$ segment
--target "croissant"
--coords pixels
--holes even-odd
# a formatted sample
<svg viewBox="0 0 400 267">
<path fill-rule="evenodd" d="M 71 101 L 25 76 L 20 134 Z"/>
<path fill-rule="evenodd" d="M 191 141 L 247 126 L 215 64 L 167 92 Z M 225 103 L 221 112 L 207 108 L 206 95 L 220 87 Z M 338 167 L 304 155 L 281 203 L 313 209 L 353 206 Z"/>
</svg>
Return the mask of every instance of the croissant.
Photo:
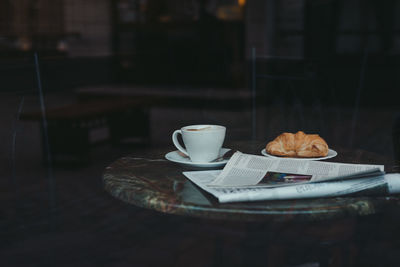
<svg viewBox="0 0 400 267">
<path fill-rule="evenodd" d="M 302 157 L 306 158 L 311 157 L 322 157 L 327 156 L 329 148 L 327 144 L 324 139 L 317 134 L 306 134 L 299 130 L 296 134 L 290 133 L 283 133 L 270 142 L 266 146 L 266 152 L 272 155 L 288 157 Z"/>
</svg>

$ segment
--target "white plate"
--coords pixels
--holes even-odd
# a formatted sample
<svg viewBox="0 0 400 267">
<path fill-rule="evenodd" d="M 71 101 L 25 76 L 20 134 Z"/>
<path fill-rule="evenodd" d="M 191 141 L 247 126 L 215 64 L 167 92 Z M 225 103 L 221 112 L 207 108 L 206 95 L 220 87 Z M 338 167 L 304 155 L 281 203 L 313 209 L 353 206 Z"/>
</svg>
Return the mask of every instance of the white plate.
<svg viewBox="0 0 400 267">
<path fill-rule="evenodd" d="M 299 158 L 285 157 L 281 157 L 268 154 L 264 148 L 261 152 L 261 154 L 267 157 L 276 158 L 284 159 L 301 160 L 322 160 L 332 158 L 336 156 L 337 156 L 337 152 L 331 149 L 328 150 L 328 155 L 324 157 L 308 158 Z"/>
<path fill-rule="evenodd" d="M 228 159 L 224 159 L 220 161 L 216 162 L 212 162 L 198 163 L 192 162 L 189 158 L 181 156 L 178 152 L 178 150 L 167 153 L 165 156 L 166 159 L 173 162 L 188 166 L 194 167 L 207 168 L 211 168 L 223 166 L 228 162 Z M 231 149 L 226 148 L 222 148 L 220 151 L 220 156 L 221 156 L 225 153 Z"/>
</svg>

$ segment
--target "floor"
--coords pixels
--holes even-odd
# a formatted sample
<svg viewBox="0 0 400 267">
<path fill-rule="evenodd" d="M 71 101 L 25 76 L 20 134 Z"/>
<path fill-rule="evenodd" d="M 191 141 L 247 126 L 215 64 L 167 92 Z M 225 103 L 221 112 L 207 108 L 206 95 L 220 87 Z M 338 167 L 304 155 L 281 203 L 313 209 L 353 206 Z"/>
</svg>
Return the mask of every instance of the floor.
<svg viewBox="0 0 400 267">
<path fill-rule="evenodd" d="M 267 266 L 260 243 L 247 242 L 243 225 L 225 225 L 223 234 L 210 223 L 198 219 L 167 215 L 129 205 L 113 198 L 103 190 L 101 177 L 105 167 L 119 157 L 142 149 L 134 146 L 112 146 L 108 144 L 97 145 L 91 149 L 91 162 L 87 166 L 50 168 L 43 166 L 39 125 L 34 122 L 17 122 L 16 115 L 23 97 L 5 93 L 1 98 L 0 111 L 1 120 L 0 139 L 1 174 L 0 187 L 0 258 L 3 266 L 193 266 Z M 392 109 L 361 109 L 357 117 L 354 138 L 350 141 L 353 115 L 351 108 L 333 108 L 327 111 L 327 118 L 321 120 L 331 127 L 323 128 L 327 142 L 343 146 L 352 146 L 369 150 L 393 158 L 392 124 L 397 113 Z M 251 111 L 245 111 L 237 113 L 209 111 L 156 109 L 151 112 L 152 145 L 173 149 L 170 143 L 170 131 L 191 122 L 207 121 L 223 123 L 232 129 L 229 139 L 251 138 Z M 257 137 L 268 139 L 284 129 L 295 129 L 300 121 L 291 116 L 279 119 L 273 108 L 265 112 L 259 111 L 260 121 L 257 125 Z M 388 263 L 398 262 L 397 249 L 398 242 L 396 238 L 392 244 L 380 243 L 375 247 L 366 245 L 361 253 L 370 253 L 376 248 L 374 255 L 383 251 Z M 74 101 L 74 96 L 67 93 L 47 95 L 46 102 L 48 107 Z M 302 259 L 297 261 L 287 261 L 286 266 L 323 266 L 314 259 Z M 38 107 L 38 99 L 33 96 L 24 96 L 23 109 L 34 109 Z M 320 129 L 313 125 L 305 125 L 309 128 Z M 377 218 L 371 218 L 372 223 Z"/>
</svg>

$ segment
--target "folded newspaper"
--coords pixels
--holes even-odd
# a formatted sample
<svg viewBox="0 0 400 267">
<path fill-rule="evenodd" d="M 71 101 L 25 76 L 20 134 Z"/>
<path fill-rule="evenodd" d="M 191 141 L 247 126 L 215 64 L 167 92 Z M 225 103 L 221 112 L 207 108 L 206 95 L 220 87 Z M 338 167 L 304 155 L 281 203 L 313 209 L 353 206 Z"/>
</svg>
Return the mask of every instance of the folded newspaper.
<svg viewBox="0 0 400 267">
<path fill-rule="evenodd" d="M 337 163 L 317 161 L 294 160 L 282 158 L 272 158 L 236 152 L 227 163 L 223 170 L 195 171 L 183 172 L 184 175 L 199 187 L 216 197 L 220 203 L 246 201 L 290 199 L 309 198 L 332 197 L 348 195 L 383 195 L 400 193 L 400 174 L 385 174 L 383 165 Z"/>
</svg>

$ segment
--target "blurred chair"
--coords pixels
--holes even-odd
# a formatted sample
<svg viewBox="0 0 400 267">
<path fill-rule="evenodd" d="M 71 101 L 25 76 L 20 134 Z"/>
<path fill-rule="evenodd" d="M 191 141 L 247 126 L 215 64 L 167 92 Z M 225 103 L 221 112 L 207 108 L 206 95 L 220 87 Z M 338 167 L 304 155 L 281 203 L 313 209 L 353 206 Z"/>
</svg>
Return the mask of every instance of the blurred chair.
<svg viewBox="0 0 400 267">
<path fill-rule="evenodd" d="M 256 56 L 255 49 L 252 50 L 252 92 L 253 102 L 252 106 L 253 120 L 252 125 L 253 139 L 270 139 L 283 131 L 292 132 L 296 132 L 300 130 L 311 133 L 317 133 L 323 136 L 327 133 L 325 118 L 325 107 L 329 104 L 335 103 L 334 90 L 330 90 L 327 84 L 324 83 L 320 76 L 319 61 L 304 58 L 288 57 Z"/>
<path fill-rule="evenodd" d="M 359 83 L 356 91 L 354 104 L 353 109 L 351 128 L 349 142 L 349 146 L 352 147 L 354 146 L 354 141 L 357 123 L 359 114 L 359 110 L 361 99 L 362 93 L 364 89 L 365 85 L 365 74 L 367 69 L 368 55 L 368 45 L 366 44 L 364 51 L 363 56 L 361 60 L 361 65 L 359 77 Z"/>
<path fill-rule="evenodd" d="M 10 92 L 6 92 L 11 96 L 9 99 L 18 99 L 19 104 L 15 109 L 13 121 L 13 126 L 11 138 L 11 172 L 10 179 L 15 195 L 15 211 L 17 222 L 23 225 L 26 223 L 23 219 L 25 207 L 30 206 L 31 202 L 23 193 L 23 188 L 28 188 L 31 184 L 22 182 L 21 176 L 28 174 L 34 178 L 35 174 L 27 173 L 23 159 L 19 154 L 23 155 L 36 156 L 36 150 L 29 151 L 30 147 L 22 149 L 18 149 L 28 136 L 35 136 L 35 134 L 22 126 L 21 121 L 21 117 L 25 107 L 25 96 L 33 97 L 37 94 L 38 104 L 41 111 L 40 118 L 44 149 L 43 154 L 49 164 L 45 168 L 45 177 L 47 188 L 42 190 L 48 194 L 48 221 L 50 226 L 53 227 L 55 222 L 55 215 L 56 207 L 55 196 L 56 192 L 51 157 L 48 140 L 47 121 L 45 116 L 46 108 L 44 102 L 44 95 L 42 88 L 40 76 L 38 55 L 35 52 L 33 61 L 29 58 L 22 58 L 10 59 L 10 65 L 4 64 L 3 71 L 10 80 L 5 79 L 5 84 L 12 84 Z M 35 182 L 42 180 L 40 176 L 29 180 Z M 29 161 L 35 162 L 33 158 L 29 158 Z M 28 78 L 34 76 L 36 80 Z"/>
</svg>

